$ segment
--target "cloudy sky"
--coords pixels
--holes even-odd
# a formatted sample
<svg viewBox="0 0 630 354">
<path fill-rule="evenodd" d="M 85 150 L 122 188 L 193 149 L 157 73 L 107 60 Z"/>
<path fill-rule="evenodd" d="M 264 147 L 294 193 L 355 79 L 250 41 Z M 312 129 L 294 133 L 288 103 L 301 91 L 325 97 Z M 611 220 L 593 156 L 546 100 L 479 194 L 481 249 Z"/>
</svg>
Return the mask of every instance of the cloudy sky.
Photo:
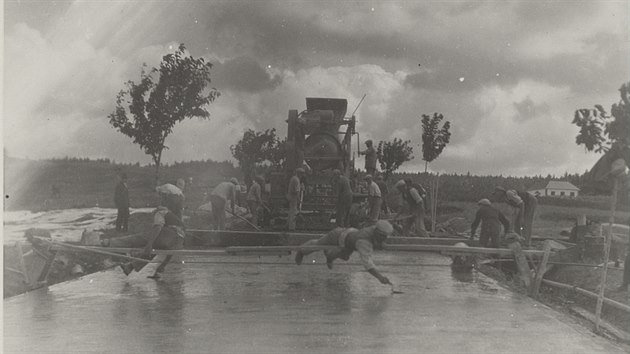
<svg viewBox="0 0 630 354">
<path fill-rule="evenodd" d="M 107 115 L 113 111 L 116 94 L 127 80 L 138 80 L 142 63 L 157 67 L 161 58 L 183 42 L 194 57 L 202 56 L 213 62 L 212 83 L 222 94 L 209 108 L 211 120 L 189 120 L 177 126 L 168 140 L 164 160 L 230 159 L 229 146 L 237 141 L 245 129 L 277 128 L 282 136 L 286 133 L 285 119 L 289 109 L 305 110 L 304 97 L 346 97 L 350 112 L 364 94 L 368 95 L 356 114 L 362 140 L 411 139 L 415 148 L 415 158 L 405 169 L 422 169 L 420 115 L 441 112 L 452 124 L 452 141 L 430 168 L 437 172 L 516 175 L 583 172 L 598 158 L 575 145 L 576 126 L 571 125 L 574 110 L 600 104 L 607 108 L 619 99 L 618 88 L 630 78 L 629 2 L 625 1 L 348 1 L 99 1 L 4 1 L 4 102 L 3 136 L 8 155 L 38 159 L 63 156 L 106 157 L 119 161 L 148 163 L 150 159 L 126 137 L 109 126 Z"/>
</svg>

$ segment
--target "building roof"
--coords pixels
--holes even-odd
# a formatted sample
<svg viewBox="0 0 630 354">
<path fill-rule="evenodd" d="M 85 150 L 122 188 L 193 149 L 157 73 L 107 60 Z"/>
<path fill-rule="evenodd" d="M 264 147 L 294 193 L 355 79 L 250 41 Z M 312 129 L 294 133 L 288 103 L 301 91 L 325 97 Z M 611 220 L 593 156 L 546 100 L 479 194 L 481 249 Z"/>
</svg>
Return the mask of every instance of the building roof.
<svg viewBox="0 0 630 354">
<path fill-rule="evenodd" d="M 568 190 L 572 190 L 579 191 L 580 189 L 571 183 L 566 181 L 549 181 L 546 187 L 546 189 L 553 189 Z"/>
<path fill-rule="evenodd" d="M 548 189 L 564 190 L 579 191 L 580 189 L 571 183 L 566 181 L 549 181 L 547 182 L 537 183 L 528 189 L 528 191 L 534 191 Z"/>
</svg>

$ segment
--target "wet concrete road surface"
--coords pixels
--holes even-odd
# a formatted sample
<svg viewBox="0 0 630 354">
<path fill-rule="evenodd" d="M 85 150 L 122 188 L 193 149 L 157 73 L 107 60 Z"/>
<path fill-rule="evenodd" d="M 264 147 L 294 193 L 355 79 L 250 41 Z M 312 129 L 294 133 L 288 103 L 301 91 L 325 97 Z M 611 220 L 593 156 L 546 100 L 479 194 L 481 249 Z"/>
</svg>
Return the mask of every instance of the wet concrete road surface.
<svg viewBox="0 0 630 354">
<path fill-rule="evenodd" d="M 390 286 L 384 286 L 361 268 L 355 253 L 349 263 L 339 262 L 332 271 L 327 270 L 321 252 L 307 257 L 303 266 L 296 266 L 289 257 L 222 256 L 211 258 L 183 258 L 184 264 L 172 264 L 159 281 L 145 278 L 156 265 L 150 265 L 126 278 L 118 268 L 4 300 L 4 353 L 355 353 L 623 353 L 624 349 L 568 321 L 564 316 L 524 296 L 512 293 L 480 273 L 459 274 L 451 272 L 450 259 L 432 254 L 382 252 L 377 254 L 376 264 L 404 294 L 392 295 Z"/>
</svg>

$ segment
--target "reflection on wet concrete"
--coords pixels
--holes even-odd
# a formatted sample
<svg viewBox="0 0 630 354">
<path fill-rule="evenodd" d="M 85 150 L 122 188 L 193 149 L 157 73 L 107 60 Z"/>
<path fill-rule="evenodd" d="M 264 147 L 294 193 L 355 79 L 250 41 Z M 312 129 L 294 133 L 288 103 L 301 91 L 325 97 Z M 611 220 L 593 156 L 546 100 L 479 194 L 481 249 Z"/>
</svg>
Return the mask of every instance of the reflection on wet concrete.
<svg viewBox="0 0 630 354">
<path fill-rule="evenodd" d="M 624 352 L 619 348 L 600 338 L 589 335 L 587 330 L 563 323 L 555 312 L 531 300 L 500 287 L 490 279 L 474 271 L 462 274 L 452 272 L 449 258 L 431 254 L 377 253 L 376 264 L 405 294 L 392 295 L 390 287 L 382 285 L 362 269 L 354 257 L 349 264 L 337 263 L 331 272 L 327 269 L 320 254 L 314 254 L 307 264 L 295 266 L 290 258 L 219 257 L 208 260 L 190 259 L 171 265 L 160 281 L 144 278 L 153 271 L 148 267 L 141 273 L 126 277 L 117 269 L 90 275 L 81 279 L 4 300 L 4 348 L 6 353 L 24 352 L 35 353 L 55 352 L 152 353 L 264 353 L 329 352 L 374 353 L 462 352 Z M 426 267 L 421 264 L 442 265 Z"/>
</svg>

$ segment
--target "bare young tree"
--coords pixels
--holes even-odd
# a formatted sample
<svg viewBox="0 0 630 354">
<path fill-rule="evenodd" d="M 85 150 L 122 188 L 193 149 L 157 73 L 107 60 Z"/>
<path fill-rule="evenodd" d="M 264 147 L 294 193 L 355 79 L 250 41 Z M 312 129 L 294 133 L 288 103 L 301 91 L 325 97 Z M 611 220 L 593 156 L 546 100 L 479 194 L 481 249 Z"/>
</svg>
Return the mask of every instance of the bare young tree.
<svg viewBox="0 0 630 354">
<path fill-rule="evenodd" d="M 108 116 L 111 125 L 125 135 L 130 137 L 147 154 L 151 156 L 155 165 L 155 180 L 157 185 L 159 178 L 159 171 L 163 150 L 168 148 L 165 144 L 166 138 L 172 131 L 175 124 L 185 119 L 195 117 L 206 119 L 210 117 L 207 106 L 217 98 L 220 94 L 215 88 L 207 89 L 211 81 L 210 76 L 211 63 L 207 62 L 202 58 L 194 58 L 186 53 L 186 48 L 182 43 L 174 53 L 168 54 L 163 57 L 159 67 L 146 71 L 146 65 L 142 68 L 140 82 L 128 81 L 125 88 L 119 92 L 116 98 L 116 110 Z"/>
</svg>

